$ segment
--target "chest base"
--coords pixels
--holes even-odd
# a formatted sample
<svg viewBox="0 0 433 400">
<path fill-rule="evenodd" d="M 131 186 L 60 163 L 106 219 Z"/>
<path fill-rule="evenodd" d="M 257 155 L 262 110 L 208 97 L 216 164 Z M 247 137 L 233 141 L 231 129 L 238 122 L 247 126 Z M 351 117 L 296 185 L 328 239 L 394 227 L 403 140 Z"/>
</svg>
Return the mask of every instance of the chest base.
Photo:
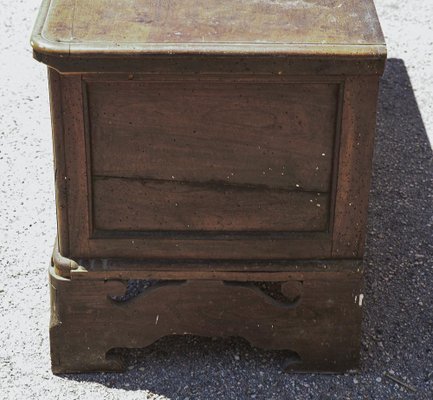
<svg viewBox="0 0 433 400">
<path fill-rule="evenodd" d="M 276 263 L 267 266 L 266 273 L 248 266 L 249 273 L 240 271 L 242 265 L 209 265 L 207 273 L 200 265 L 201 273 L 194 272 L 194 265 L 176 266 L 167 265 L 163 272 L 160 265 L 153 271 L 135 270 L 125 262 L 122 269 L 118 265 L 112 273 L 109 266 L 104 268 L 95 261 L 91 270 L 80 268 L 71 271 L 70 278 L 61 277 L 56 271 L 62 258 L 56 253 L 49 274 L 51 293 L 51 317 L 50 332 L 52 367 L 54 373 L 66 373 L 100 371 L 121 371 L 126 368 L 121 356 L 113 354 L 114 349 L 147 347 L 166 335 L 193 335 L 205 337 L 241 337 L 257 348 L 283 351 L 286 360 L 281 367 L 287 371 L 336 373 L 357 369 L 359 362 L 360 332 L 362 303 L 362 262 L 349 260 Z M 173 276 L 170 269 L 178 271 Z"/>
</svg>

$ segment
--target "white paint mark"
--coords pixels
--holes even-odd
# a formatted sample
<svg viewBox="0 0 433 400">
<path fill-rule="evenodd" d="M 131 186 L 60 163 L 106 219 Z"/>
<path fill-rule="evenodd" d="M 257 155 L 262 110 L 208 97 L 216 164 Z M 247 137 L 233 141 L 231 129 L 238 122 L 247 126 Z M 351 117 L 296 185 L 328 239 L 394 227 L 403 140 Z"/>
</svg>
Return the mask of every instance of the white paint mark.
<svg viewBox="0 0 433 400">
<path fill-rule="evenodd" d="M 359 299 L 358 305 L 361 307 L 362 307 L 364 295 L 362 294 L 360 294 Z"/>
<path fill-rule="evenodd" d="M 308 0 L 272 0 L 271 2 L 267 1 L 266 2 L 268 4 L 275 8 L 278 7 L 285 9 L 309 9 L 313 8 L 328 9 L 331 7 L 328 5 L 317 4 L 317 2 L 312 2 Z M 247 0 L 250 2 L 258 3 L 260 4 L 264 3 L 264 0 Z"/>
<path fill-rule="evenodd" d="M 156 326 L 158 324 L 159 318 L 159 313 L 156 317 L 155 324 Z"/>
</svg>

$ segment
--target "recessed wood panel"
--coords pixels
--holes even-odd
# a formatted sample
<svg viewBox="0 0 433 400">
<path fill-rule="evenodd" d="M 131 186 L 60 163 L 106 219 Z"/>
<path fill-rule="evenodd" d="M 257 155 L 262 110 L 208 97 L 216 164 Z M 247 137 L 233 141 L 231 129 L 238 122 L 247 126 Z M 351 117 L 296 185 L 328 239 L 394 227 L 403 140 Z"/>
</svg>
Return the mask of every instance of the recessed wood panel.
<svg viewBox="0 0 433 400">
<path fill-rule="evenodd" d="M 244 82 L 202 81 L 186 81 L 182 82 L 88 82 L 88 98 L 93 174 L 100 176 L 130 177 L 171 181 L 216 182 L 235 184 L 262 185 L 272 188 L 325 192 L 330 190 L 333 149 L 335 135 L 339 85 L 334 83 Z"/>
<path fill-rule="evenodd" d="M 94 228 L 99 230 L 142 231 L 156 230 L 165 231 L 277 231 L 324 231 L 327 227 L 328 194 L 318 195 L 314 193 L 259 190 L 252 188 L 206 185 L 196 185 L 187 183 L 156 181 L 128 180 L 116 178 L 96 178 L 93 183 L 94 198 Z"/>
</svg>

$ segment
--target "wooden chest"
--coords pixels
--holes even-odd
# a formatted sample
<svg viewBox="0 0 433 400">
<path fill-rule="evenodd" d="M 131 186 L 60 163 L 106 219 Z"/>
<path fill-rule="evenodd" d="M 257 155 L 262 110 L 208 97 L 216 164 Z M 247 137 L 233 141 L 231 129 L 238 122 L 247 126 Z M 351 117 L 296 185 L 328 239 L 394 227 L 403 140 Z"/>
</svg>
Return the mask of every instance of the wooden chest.
<svg viewBox="0 0 433 400">
<path fill-rule="evenodd" d="M 143 0 L 95 1 L 44 0 L 32 38 L 35 59 L 48 64 L 54 141 L 58 234 L 50 274 L 52 293 L 51 343 L 54 372 L 121 369 L 120 360 L 105 355 L 113 347 L 144 347 L 162 336 L 186 332 L 199 335 L 242 336 L 258 347 L 291 350 L 290 370 L 341 371 L 357 367 L 359 357 L 362 269 L 378 85 L 386 57 L 386 48 L 372 1 L 296 0 Z M 146 289 L 132 299 L 112 297 L 125 291 L 124 282 L 147 279 Z"/>
</svg>

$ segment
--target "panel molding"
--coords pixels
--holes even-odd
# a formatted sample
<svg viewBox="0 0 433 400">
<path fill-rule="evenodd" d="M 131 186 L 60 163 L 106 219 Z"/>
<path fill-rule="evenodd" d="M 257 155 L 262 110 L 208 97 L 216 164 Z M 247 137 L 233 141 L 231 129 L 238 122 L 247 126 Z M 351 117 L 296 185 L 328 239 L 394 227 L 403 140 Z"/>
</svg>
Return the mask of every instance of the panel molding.
<svg viewBox="0 0 433 400">
<path fill-rule="evenodd" d="M 161 82 L 182 82 L 189 81 L 194 82 L 198 80 L 214 84 L 232 82 L 247 84 L 267 83 L 296 84 L 335 84 L 339 87 L 338 93 L 333 151 L 332 156 L 330 198 L 328 202 L 328 223 L 326 229 L 320 230 L 300 231 L 312 237 L 318 233 L 331 233 L 333 225 L 332 220 L 335 193 L 335 166 L 338 162 L 336 149 L 339 143 L 342 100 L 341 96 L 343 92 L 344 81 L 339 77 L 312 77 L 308 80 L 303 77 L 290 77 L 255 75 L 241 75 L 233 77 L 233 75 L 211 75 L 196 77 L 177 75 L 165 75 L 161 77 L 150 76 L 145 74 L 101 74 L 97 75 L 88 74 L 82 76 L 84 110 L 86 139 L 90 149 L 91 143 L 91 124 L 89 115 L 88 100 L 89 83 L 96 82 L 127 82 L 131 83 L 140 82 L 150 82 L 154 83 Z M 92 193 L 89 206 L 90 238 L 95 240 L 108 239 L 112 240 L 130 238 L 149 238 L 154 237 L 180 240 L 193 238 L 205 240 L 218 240 L 224 238 L 230 238 L 238 240 L 255 240 L 260 239 L 265 240 L 271 238 L 275 240 L 281 239 L 286 240 L 295 236 L 299 232 L 291 230 L 284 231 L 278 230 L 241 230 L 218 232 L 211 232 L 203 230 L 142 230 L 138 231 L 110 230 L 104 230 L 98 229 L 94 222 L 94 196 L 92 179 L 88 179 L 89 193 Z M 96 177 L 92 173 L 92 158 L 88 154 L 88 176 Z M 300 190 L 295 192 L 317 194 L 314 190 L 310 192 Z M 134 179 L 128 176 L 127 179 Z"/>
</svg>

